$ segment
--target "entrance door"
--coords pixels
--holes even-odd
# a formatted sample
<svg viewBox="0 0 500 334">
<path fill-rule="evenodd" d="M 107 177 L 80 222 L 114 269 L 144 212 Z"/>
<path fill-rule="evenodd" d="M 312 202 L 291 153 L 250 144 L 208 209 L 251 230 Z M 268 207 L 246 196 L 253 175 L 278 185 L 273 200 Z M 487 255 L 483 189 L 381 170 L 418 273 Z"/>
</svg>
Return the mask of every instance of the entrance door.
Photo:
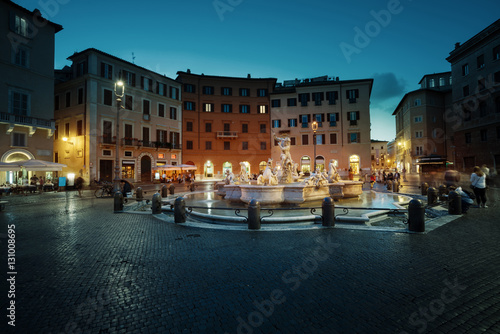
<svg viewBox="0 0 500 334">
<path fill-rule="evenodd" d="M 106 181 L 111 182 L 113 179 L 113 161 L 111 160 L 100 160 L 100 170 L 99 168 L 100 174 L 100 178 L 102 181 Z"/>
<path fill-rule="evenodd" d="M 144 156 L 141 160 L 141 181 L 144 182 L 151 182 L 151 158 L 148 156 Z"/>
</svg>

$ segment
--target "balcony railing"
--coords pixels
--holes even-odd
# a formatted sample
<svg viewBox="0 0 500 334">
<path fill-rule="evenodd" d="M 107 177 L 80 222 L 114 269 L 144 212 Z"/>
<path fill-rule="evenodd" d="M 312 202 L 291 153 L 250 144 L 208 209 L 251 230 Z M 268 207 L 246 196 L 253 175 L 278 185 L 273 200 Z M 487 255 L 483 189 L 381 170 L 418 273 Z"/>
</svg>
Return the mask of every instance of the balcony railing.
<svg viewBox="0 0 500 334">
<path fill-rule="evenodd" d="M 55 130 L 55 121 L 28 116 L 20 115 L 13 114 L 4 112 L 0 112 L 0 123 L 7 123 L 15 125 L 29 126 L 39 128 L 50 129 Z"/>
<path fill-rule="evenodd" d="M 223 139 L 232 138 L 238 138 L 238 133 L 235 131 L 218 131 L 217 134 L 217 138 L 225 138 Z"/>
<path fill-rule="evenodd" d="M 103 135 L 98 137 L 99 139 L 99 143 L 102 145 L 115 145 L 116 143 L 116 137 L 114 137 L 110 135 Z"/>
</svg>

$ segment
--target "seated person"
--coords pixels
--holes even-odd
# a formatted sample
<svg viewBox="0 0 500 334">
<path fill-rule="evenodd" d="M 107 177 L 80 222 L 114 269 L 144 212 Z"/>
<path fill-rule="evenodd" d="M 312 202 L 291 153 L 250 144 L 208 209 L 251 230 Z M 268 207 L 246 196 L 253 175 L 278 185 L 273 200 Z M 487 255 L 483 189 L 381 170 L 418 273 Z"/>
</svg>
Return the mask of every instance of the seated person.
<svg viewBox="0 0 500 334">
<path fill-rule="evenodd" d="M 130 193 L 132 192 L 132 188 L 129 182 L 125 181 L 126 180 L 121 180 L 122 190 L 122 194 L 126 197 L 128 193 Z"/>
<path fill-rule="evenodd" d="M 475 197 L 472 193 L 466 190 L 464 190 L 460 187 L 457 187 L 454 191 L 461 195 L 461 199 L 462 213 L 467 213 L 467 212 L 470 207 L 474 202 L 472 197 L 476 198 Z"/>
</svg>

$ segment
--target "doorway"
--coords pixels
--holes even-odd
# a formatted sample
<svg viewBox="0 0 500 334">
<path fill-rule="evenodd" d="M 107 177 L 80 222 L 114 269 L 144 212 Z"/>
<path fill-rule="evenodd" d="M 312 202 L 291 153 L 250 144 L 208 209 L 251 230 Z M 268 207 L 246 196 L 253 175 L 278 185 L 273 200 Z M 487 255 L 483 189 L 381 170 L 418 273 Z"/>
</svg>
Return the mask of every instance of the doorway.
<svg viewBox="0 0 500 334">
<path fill-rule="evenodd" d="M 148 156 L 144 156 L 141 160 L 141 181 L 144 182 L 151 182 L 151 158 Z"/>
<path fill-rule="evenodd" d="M 112 182 L 113 178 L 113 161 L 111 160 L 100 160 L 100 170 L 99 168 L 100 174 L 100 180 L 103 181 Z"/>
</svg>

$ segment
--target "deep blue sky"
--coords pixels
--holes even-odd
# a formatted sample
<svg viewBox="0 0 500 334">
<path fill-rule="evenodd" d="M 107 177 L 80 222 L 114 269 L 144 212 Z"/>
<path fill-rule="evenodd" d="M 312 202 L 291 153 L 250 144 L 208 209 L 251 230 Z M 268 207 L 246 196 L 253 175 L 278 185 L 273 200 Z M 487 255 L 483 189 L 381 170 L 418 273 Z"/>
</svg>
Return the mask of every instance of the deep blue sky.
<svg viewBox="0 0 500 334">
<path fill-rule="evenodd" d="M 54 22 L 62 25 L 64 29 L 56 35 L 56 69 L 71 64 L 66 58 L 75 52 L 93 47 L 131 62 L 133 52 L 136 64 L 173 78 L 179 70 L 191 69 L 193 73 L 244 77 L 249 73 L 254 77 L 277 77 L 278 81 L 327 75 L 338 76 L 341 80 L 375 78 L 371 102 L 372 139 L 390 140 L 395 138 L 395 122 L 392 113 L 397 104 L 406 92 L 419 88 L 418 83 L 424 74 L 449 71 L 451 66 L 445 59 L 458 41 L 462 43 L 499 18 L 500 0 L 457 1 L 415 0 L 388 1 L 358 0 L 351 1 L 287 0 L 166 0 L 162 1 L 30 0 L 13 0 L 30 11 L 38 7 L 44 16 Z M 365 32 L 369 27 L 369 40 L 355 40 L 357 29 Z M 357 51 L 346 58 L 340 45 L 356 47 Z M 377 22 L 373 14 L 389 8 L 391 16 L 381 15 L 382 24 Z"/>
</svg>

